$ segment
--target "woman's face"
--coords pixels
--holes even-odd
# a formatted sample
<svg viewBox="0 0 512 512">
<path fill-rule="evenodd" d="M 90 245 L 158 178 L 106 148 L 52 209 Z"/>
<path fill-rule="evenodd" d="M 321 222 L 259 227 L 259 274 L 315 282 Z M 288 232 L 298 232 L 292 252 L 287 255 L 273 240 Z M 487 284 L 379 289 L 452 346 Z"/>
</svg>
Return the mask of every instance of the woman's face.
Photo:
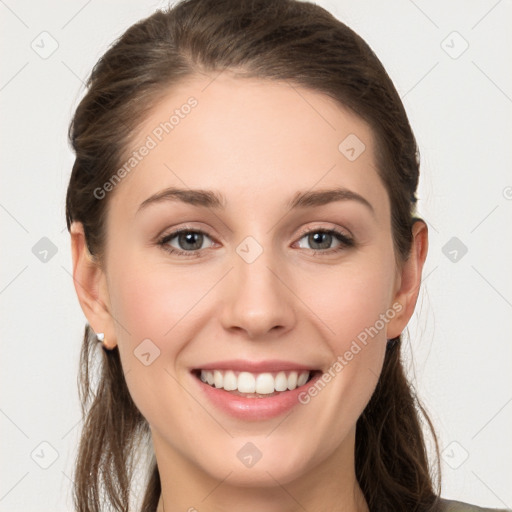
<svg viewBox="0 0 512 512">
<path fill-rule="evenodd" d="M 242 485 L 283 485 L 308 472 L 342 460 L 352 464 L 355 424 L 376 386 L 384 358 L 386 340 L 399 334 L 405 322 L 397 300 L 401 280 L 393 248 L 388 195 L 377 173 L 372 132 L 363 121 L 322 94 L 280 83 L 236 78 L 225 73 L 214 79 L 197 77 L 173 90 L 158 103 L 142 124 L 120 182 L 109 191 L 105 267 L 106 302 L 113 319 L 110 326 L 100 325 L 111 345 L 117 342 L 129 391 L 150 426 L 159 465 L 180 468 L 181 474 L 192 472 Z M 213 378 L 246 391 L 257 381 L 261 395 L 276 387 L 294 387 L 293 369 L 299 374 L 311 369 L 314 380 L 297 388 L 265 397 L 245 396 L 201 382 L 200 369 L 211 369 Z M 173 188 L 184 190 L 181 194 L 162 193 Z M 171 236 L 178 229 L 186 229 L 189 233 Z M 337 189 L 339 194 L 315 194 Z"/>
</svg>

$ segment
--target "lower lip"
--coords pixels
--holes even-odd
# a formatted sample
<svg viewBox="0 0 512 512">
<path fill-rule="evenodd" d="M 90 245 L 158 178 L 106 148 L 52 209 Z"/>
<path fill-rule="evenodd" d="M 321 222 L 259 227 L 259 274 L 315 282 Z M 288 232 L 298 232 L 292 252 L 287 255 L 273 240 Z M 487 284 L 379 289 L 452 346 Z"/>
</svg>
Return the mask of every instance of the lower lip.
<svg viewBox="0 0 512 512">
<path fill-rule="evenodd" d="M 305 391 L 321 377 L 321 372 L 317 372 L 312 379 L 305 384 L 293 390 L 286 391 L 266 398 L 259 398 L 255 397 L 249 398 L 234 395 L 220 388 L 215 388 L 200 380 L 197 376 L 193 375 L 194 380 L 197 382 L 209 400 L 217 407 L 226 413 L 239 419 L 246 420 L 263 420 L 273 418 L 283 414 L 289 411 L 299 404 L 299 395 Z"/>
</svg>

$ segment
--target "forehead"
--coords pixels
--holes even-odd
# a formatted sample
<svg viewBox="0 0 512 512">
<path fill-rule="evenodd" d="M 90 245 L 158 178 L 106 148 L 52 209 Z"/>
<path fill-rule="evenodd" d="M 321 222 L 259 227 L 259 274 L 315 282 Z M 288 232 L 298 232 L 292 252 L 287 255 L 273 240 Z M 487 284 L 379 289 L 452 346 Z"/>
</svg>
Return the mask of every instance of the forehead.
<svg viewBox="0 0 512 512">
<path fill-rule="evenodd" d="M 326 95 L 285 82 L 236 77 L 225 72 L 217 76 L 196 76 L 176 86 L 161 97 L 138 127 L 124 163 L 126 170 L 113 195 L 111 208 L 123 207 L 123 215 L 133 216 L 139 205 L 149 196 L 168 187 L 212 189 L 219 190 L 233 207 L 279 203 L 283 206 L 296 191 L 342 186 L 366 197 L 374 203 L 386 202 L 387 196 L 377 172 L 372 131 L 363 120 Z"/>
</svg>

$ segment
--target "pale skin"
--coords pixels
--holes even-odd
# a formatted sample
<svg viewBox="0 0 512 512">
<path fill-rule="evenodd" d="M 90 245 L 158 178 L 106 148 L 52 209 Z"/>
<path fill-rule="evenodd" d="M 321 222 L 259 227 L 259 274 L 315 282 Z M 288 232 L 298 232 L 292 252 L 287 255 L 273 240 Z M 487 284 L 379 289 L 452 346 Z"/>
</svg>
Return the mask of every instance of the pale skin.
<svg viewBox="0 0 512 512">
<path fill-rule="evenodd" d="M 86 250 L 81 223 L 72 224 L 73 273 L 79 302 L 94 332 L 104 332 L 107 347 L 119 347 L 124 373 L 133 400 L 150 425 L 162 486 L 158 512 L 182 511 L 293 512 L 301 510 L 368 511 L 368 507 L 354 474 L 355 423 L 371 397 L 382 368 L 387 340 L 399 335 L 407 325 L 416 304 L 428 243 L 426 224 L 415 222 L 410 258 L 404 262 L 397 258 L 392 238 L 389 197 L 377 172 L 372 130 L 364 121 L 322 94 L 281 83 L 235 77 L 225 72 L 212 82 L 212 77 L 198 76 L 169 92 L 143 121 L 132 148 L 139 148 L 156 126 L 194 95 L 199 104 L 108 194 L 107 241 L 104 262 L 96 262 Z M 295 406 L 290 414 L 262 421 L 243 421 L 218 410 L 201 395 L 190 369 L 210 362 L 235 358 L 251 360 L 280 359 L 305 364 L 326 371 L 364 329 L 370 326 L 395 304 L 402 308 L 309 404 Z M 167 200 L 137 210 L 145 199 L 170 187 L 213 190 L 223 195 L 227 206 L 222 210 Z M 330 189 L 342 187 L 364 198 L 370 206 L 351 198 L 316 206 L 291 210 L 285 204 L 299 192 Z M 195 251 L 176 237 L 166 245 L 200 255 L 191 258 L 166 252 L 156 241 L 185 225 L 191 232 L 205 232 Z M 355 241 L 354 246 L 344 246 L 333 236 L 320 246 L 304 233 L 335 228 Z M 348 134 L 356 134 L 367 148 L 352 162 L 337 147 Z M 149 367 L 142 364 L 132 353 L 148 337 L 160 350 L 160 355 Z M 247 236 L 253 237 L 264 252 L 249 264 L 235 250 Z M 248 441 L 257 446 L 263 457 L 248 469 L 236 455 Z"/>
</svg>

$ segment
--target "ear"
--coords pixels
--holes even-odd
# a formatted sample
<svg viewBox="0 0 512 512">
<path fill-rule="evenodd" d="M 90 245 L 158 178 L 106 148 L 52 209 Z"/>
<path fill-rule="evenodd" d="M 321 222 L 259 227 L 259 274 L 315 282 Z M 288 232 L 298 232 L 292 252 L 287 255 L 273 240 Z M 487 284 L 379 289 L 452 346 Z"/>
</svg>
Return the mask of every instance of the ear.
<svg viewBox="0 0 512 512">
<path fill-rule="evenodd" d="M 420 219 L 416 219 L 412 227 L 412 232 L 413 240 L 409 257 L 397 272 L 397 276 L 393 302 L 393 309 L 398 312 L 394 318 L 387 324 L 387 339 L 393 339 L 400 335 L 405 328 L 411 317 L 415 308 L 419 292 L 421 282 L 422 272 L 428 249 L 428 229 L 426 223 Z"/>
<path fill-rule="evenodd" d="M 112 349 L 117 345 L 113 319 L 110 313 L 110 307 L 106 277 L 100 264 L 90 253 L 87 246 L 83 226 L 81 222 L 73 222 L 70 228 L 73 266 L 73 277 L 74 285 L 82 310 L 95 333 L 103 332 L 105 337 L 104 347 Z"/>
</svg>

